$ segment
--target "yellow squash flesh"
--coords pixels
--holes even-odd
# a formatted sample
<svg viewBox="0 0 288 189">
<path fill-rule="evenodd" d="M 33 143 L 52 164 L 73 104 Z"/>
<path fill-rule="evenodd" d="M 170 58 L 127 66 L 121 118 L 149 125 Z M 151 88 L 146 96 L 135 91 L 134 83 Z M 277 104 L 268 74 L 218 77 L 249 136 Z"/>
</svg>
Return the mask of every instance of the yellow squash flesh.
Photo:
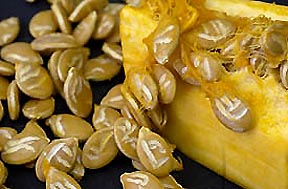
<svg viewBox="0 0 288 189">
<path fill-rule="evenodd" d="M 236 133 L 228 129 L 221 124 L 215 116 L 212 110 L 210 102 L 206 94 L 201 88 L 186 84 L 178 78 L 176 97 L 172 104 L 165 107 L 168 112 L 168 122 L 164 134 L 171 142 L 176 144 L 178 149 L 193 159 L 232 181 L 246 188 L 259 189 L 288 189 L 288 92 L 279 83 L 279 78 L 272 74 L 267 78 L 263 80 L 256 76 L 247 69 L 231 75 L 225 76 L 222 81 L 233 88 L 230 89 L 238 92 L 246 103 L 250 106 L 253 117 L 254 128 L 248 132 L 242 133 Z M 151 56 L 143 40 L 152 33 L 157 25 L 157 21 L 153 19 L 147 8 L 134 8 L 127 6 L 121 11 L 121 25 L 120 27 L 124 59 L 124 64 L 125 72 L 133 71 L 133 68 L 146 67 L 151 61 Z M 229 15 L 238 16 L 245 16 L 255 17 L 260 14 L 264 14 L 276 20 L 288 20 L 288 8 L 283 6 L 277 6 L 273 4 L 243 0 L 206 0 L 204 3 L 207 9 L 225 12 Z"/>
</svg>

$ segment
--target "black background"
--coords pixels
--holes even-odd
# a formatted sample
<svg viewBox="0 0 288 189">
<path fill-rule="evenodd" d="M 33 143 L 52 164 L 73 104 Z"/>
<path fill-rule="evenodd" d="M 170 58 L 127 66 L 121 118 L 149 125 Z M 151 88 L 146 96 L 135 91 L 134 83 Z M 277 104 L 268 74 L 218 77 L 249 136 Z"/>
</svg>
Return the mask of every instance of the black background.
<svg viewBox="0 0 288 189">
<path fill-rule="evenodd" d="M 177 152 L 177 155 L 180 155 L 184 164 L 184 170 L 173 174 L 178 182 L 184 187 L 188 189 L 239 189 L 241 188 L 235 185 L 202 166 L 187 158 L 181 153 Z M 102 169 L 94 170 L 90 170 L 86 169 L 85 177 L 79 182 L 83 189 L 99 189 L 103 188 L 108 189 L 118 189 L 122 188 L 118 178 L 122 173 L 134 171 L 133 167 L 131 165 L 131 161 L 123 156 L 119 155 L 112 163 Z M 23 41 L 30 42 L 32 39 L 27 29 L 29 21 L 34 14 L 41 10 L 49 9 L 49 4 L 44 0 L 39 0 L 35 3 L 31 4 L 25 2 L 25 0 L 0 0 L 0 20 L 13 16 L 19 17 L 21 22 L 21 31 L 16 41 Z M 37 180 L 34 169 L 29 169 L 22 166 L 15 166 L 7 165 L 9 170 L 9 174 L 5 185 L 13 189 L 38 189 L 45 188 L 45 184 Z M 124 73 L 123 70 L 119 75 L 108 82 L 90 83 L 93 87 L 95 103 L 99 103 L 101 99 L 111 87 L 118 83 L 121 83 L 124 79 Z M 28 120 L 21 115 L 18 121 L 11 121 L 6 114 L 4 119 L 0 124 L 0 126 L 8 126 L 16 128 L 20 132 Z M 92 47 L 93 52 L 91 56 L 93 57 L 99 54 L 102 42 L 100 41 L 90 41 L 87 46 Z M 56 96 L 56 100 L 57 108 L 55 113 L 69 112 L 66 105 L 60 97 Z M 50 138 L 52 138 L 52 134 L 43 122 L 38 122 L 45 130 Z M 288 5 L 288 0 L 278 0 L 277 3 L 281 4 Z M 22 104 L 28 98 L 22 95 L 21 100 Z M 266 2 L 275 2 L 271 0 L 266 0 Z M 4 105 L 7 111 L 7 106 L 4 101 Z M 91 120 L 90 116 L 87 120 Z"/>
</svg>

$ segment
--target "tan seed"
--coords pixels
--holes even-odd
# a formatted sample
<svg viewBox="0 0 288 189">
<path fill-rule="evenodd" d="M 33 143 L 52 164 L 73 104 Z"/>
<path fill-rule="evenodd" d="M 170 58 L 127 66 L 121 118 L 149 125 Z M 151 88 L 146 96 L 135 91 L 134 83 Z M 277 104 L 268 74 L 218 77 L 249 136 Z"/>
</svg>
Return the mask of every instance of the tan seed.
<svg viewBox="0 0 288 189">
<path fill-rule="evenodd" d="M 122 63 L 123 59 L 122 51 L 122 47 L 116 43 L 114 43 L 104 42 L 104 43 L 102 47 L 102 51 L 106 54 Z"/>
<path fill-rule="evenodd" d="M 73 11 L 82 0 L 61 0 L 61 3 L 63 7 L 67 13 L 68 15 L 72 13 Z"/>
<path fill-rule="evenodd" d="M 108 164 L 115 158 L 118 153 L 118 149 L 116 144 L 114 140 L 113 132 L 114 131 L 109 128 L 107 129 L 102 129 L 93 133 L 87 141 L 83 147 L 82 160 L 84 167 L 91 169 L 97 169 L 103 167 Z"/>
<path fill-rule="evenodd" d="M 74 166 L 76 160 L 77 154 L 78 144 L 78 140 L 75 138 L 68 138 L 64 139 L 56 139 L 52 141 L 49 145 L 47 145 L 37 160 L 36 163 L 35 169 L 37 178 L 41 181 L 45 181 L 45 175 L 44 171 L 45 167 L 45 163 L 48 163 L 49 165 L 54 167 L 64 172 L 69 172 Z"/>
<path fill-rule="evenodd" d="M 121 116 L 119 112 L 116 110 L 112 108 L 107 107 L 95 104 L 94 107 L 94 111 L 92 119 L 92 122 L 95 129 L 98 130 L 105 128 L 109 128 L 113 129 L 114 124 L 117 119 Z"/>
<path fill-rule="evenodd" d="M 161 65 L 153 65 L 152 68 L 152 72 L 154 79 L 156 82 L 158 86 L 159 92 L 159 101 L 164 104 L 168 104 L 172 102 L 175 96 L 176 92 L 176 80 L 174 76 L 165 66 Z"/>
<path fill-rule="evenodd" d="M 19 63 L 27 63 L 43 64 L 43 62 L 42 58 L 39 53 L 34 51 L 29 43 L 21 42 L 16 42 L 6 46 L 1 49 L 1 58 L 9 62 L 14 64 Z"/>
<path fill-rule="evenodd" d="M 108 4 L 108 0 L 82 0 L 70 15 L 69 18 L 70 21 L 74 22 L 78 22 L 85 18 L 85 17 L 93 11 L 95 10 L 99 10 L 103 8 Z"/>
<path fill-rule="evenodd" d="M 68 16 L 60 1 L 57 1 L 52 4 L 51 9 L 53 12 L 55 16 L 58 23 L 60 29 L 63 33 L 70 34 L 72 31 L 72 27 L 70 21 L 68 20 Z"/>
<path fill-rule="evenodd" d="M 99 13 L 98 15 L 96 24 L 95 29 L 92 35 L 93 39 L 97 40 L 101 39 L 105 39 L 106 38 L 112 33 L 115 26 L 115 21 L 116 21 L 114 16 L 110 14 L 106 13 L 102 12 L 104 13 Z"/>
<path fill-rule="evenodd" d="M 85 48 L 81 47 L 83 48 L 78 48 L 68 49 L 63 52 L 60 56 L 58 60 L 57 69 L 59 78 L 63 83 L 66 79 L 68 74 L 69 69 L 73 67 L 75 67 L 80 70 L 82 70 L 82 69 L 86 63 L 90 54 L 90 50 L 87 48 Z"/>
<path fill-rule="evenodd" d="M 17 83 L 14 79 L 9 85 L 7 91 L 7 102 L 9 115 L 11 120 L 17 120 L 19 116 L 20 110 L 20 92 L 18 88 Z"/>
<path fill-rule="evenodd" d="M 92 126 L 88 122 L 83 119 L 73 115 L 67 114 L 58 114 L 52 116 L 46 120 L 46 125 L 50 127 L 53 133 L 56 137 L 65 138 L 73 137 L 77 138 L 80 142 L 85 141 L 91 136 L 94 130 L 93 130 Z"/>
<path fill-rule="evenodd" d="M 169 175 L 169 174 L 174 168 L 174 163 L 175 161 L 173 157 L 172 153 L 168 144 L 161 136 L 144 127 L 142 127 L 139 132 L 139 135 L 137 143 L 137 153 L 140 161 L 148 171 L 155 175 L 160 177 Z"/>
<path fill-rule="evenodd" d="M 14 76 L 15 72 L 15 66 L 12 64 L 11 63 L 0 60 L 0 75 L 3 76 Z"/>
<path fill-rule="evenodd" d="M 104 54 L 92 59 L 88 60 L 88 61 L 84 68 L 85 78 L 89 80 L 98 81 L 110 80 L 111 79 L 117 75 L 120 71 L 121 70 L 121 66 L 118 61 L 114 59 L 109 56 Z"/>
<path fill-rule="evenodd" d="M 0 22 L 0 46 L 3 46 L 10 43 L 14 41 L 18 35 L 20 31 L 20 26 L 19 19 L 16 17 L 12 17 L 5 19 Z"/>
<path fill-rule="evenodd" d="M 7 90 L 9 85 L 9 81 L 5 78 L 1 76 L 0 77 L 0 100 L 6 100 L 7 98 Z"/>
<path fill-rule="evenodd" d="M 29 24 L 29 30 L 31 35 L 35 38 L 39 37 L 46 34 L 53 33 L 58 29 L 58 24 L 53 12 L 50 10 L 44 10 L 46 11 L 41 11 L 34 15 L 30 21 Z"/>
<path fill-rule="evenodd" d="M 134 117 L 130 111 L 127 105 L 125 104 L 121 109 L 120 111 L 122 116 L 129 119 L 134 120 Z"/>
<path fill-rule="evenodd" d="M 92 35 L 95 28 L 96 23 L 97 19 L 97 15 L 96 11 L 93 11 L 78 24 L 74 30 L 73 33 L 74 38 L 75 38 L 79 45 L 84 45 L 88 42 Z"/>
<path fill-rule="evenodd" d="M 120 151 L 126 156 L 131 159 L 139 161 L 139 159 L 136 150 L 138 135 L 140 128 L 140 127 L 137 123 L 130 119 L 121 117 L 122 118 L 118 118 L 114 124 L 114 138 L 117 145 Z"/>
<path fill-rule="evenodd" d="M 143 171 L 137 171 L 135 172 L 129 173 L 125 173 L 121 175 L 120 180 L 124 189 L 139 189 L 137 188 L 146 189 L 164 189 L 164 188 L 160 181 L 155 176 L 150 173 Z"/>
<path fill-rule="evenodd" d="M 183 189 L 183 187 L 179 184 L 177 182 L 174 178 L 174 177 L 170 175 L 168 176 L 159 178 L 160 181 L 164 187 L 164 189 Z"/>
<path fill-rule="evenodd" d="M 85 173 L 85 168 L 82 163 L 81 156 L 82 158 L 82 151 L 79 147 L 78 149 L 77 152 L 76 162 L 75 160 L 74 167 L 69 172 L 69 174 L 73 176 L 77 181 L 80 181 L 84 175 Z"/>
<path fill-rule="evenodd" d="M 53 84 L 52 80 L 50 76 L 45 68 L 37 64 L 29 64 L 19 63 L 21 64 L 16 64 L 16 72 L 15 76 L 17 84 L 21 91 L 27 95 L 33 98 L 40 99 L 44 99 L 48 98 L 52 95 L 53 91 Z"/>
<path fill-rule="evenodd" d="M 92 91 L 91 87 L 88 81 L 81 75 L 80 71 L 75 68 L 71 68 L 69 71 L 68 76 L 64 84 L 64 89 L 65 99 L 68 106 L 73 113 L 78 116 L 83 117 L 87 117 L 90 113 L 92 109 L 93 100 Z"/>
<path fill-rule="evenodd" d="M 121 92 L 121 88 L 122 84 L 118 84 L 111 88 L 108 92 L 102 99 L 100 103 L 101 105 L 109 107 L 116 109 L 122 109 L 125 105 L 124 99 Z"/>
<path fill-rule="evenodd" d="M 48 54 L 57 50 L 65 49 L 70 48 L 74 48 L 79 46 L 74 37 L 68 34 L 62 33 L 50 33 L 52 34 L 47 34 L 37 38 L 32 41 L 31 45 L 33 50 L 39 51 L 43 53 Z"/>
<path fill-rule="evenodd" d="M 72 189 L 81 189 L 81 186 L 77 183 L 78 182 L 71 177 L 71 176 L 64 172 L 52 167 L 50 167 L 48 171 L 46 182 L 46 189 L 53 189 L 57 188 L 64 189 L 68 188 L 68 187 Z"/>
<path fill-rule="evenodd" d="M 13 139 L 11 138 L 17 134 L 17 132 L 14 128 L 8 127 L 0 127 L 0 151 L 3 151 L 3 149 L 8 140 Z"/>
<path fill-rule="evenodd" d="M 55 107 L 55 101 L 53 97 L 46 99 L 42 100 L 32 99 L 26 102 L 23 107 L 22 110 L 24 116 L 30 119 L 44 119 L 52 115 L 54 111 Z"/>
</svg>

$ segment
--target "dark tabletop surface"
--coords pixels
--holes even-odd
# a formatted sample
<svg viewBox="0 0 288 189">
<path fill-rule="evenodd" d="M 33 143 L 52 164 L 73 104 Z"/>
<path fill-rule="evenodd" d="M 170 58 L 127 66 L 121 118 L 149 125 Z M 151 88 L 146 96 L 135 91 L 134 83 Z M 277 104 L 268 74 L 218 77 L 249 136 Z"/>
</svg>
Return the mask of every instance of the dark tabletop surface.
<svg viewBox="0 0 288 189">
<path fill-rule="evenodd" d="M 241 189 L 239 187 L 226 180 L 220 176 L 206 168 L 189 159 L 182 154 L 178 152 L 176 153 L 183 159 L 184 170 L 173 174 L 178 182 L 184 187 L 188 189 Z M 123 156 L 118 156 L 112 163 L 102 169 L 94 170 L 90 170 L 86 169 L 85 177 L 79 182 L 83 189 L 99 189 L 103 188 L 108 189 L 118 189 L 122 188 L 119 179 L 119 177 L 122 173 L 134 171 L 134 169 L 131 165 L 131 161 Z M 25 2 L 25 0 L 1 0 L 0 11 L 0 20 L 12 16 L 16 16 L 20 18 L 21 26 L 21 31 L 16 41 L 23 41 L 30 42 L 32 38 L 29 33 L 27 27 L 30 19 L 35 13 L 41 10 L 49 9 L 49 4 L 44 0 L 39 0 L 35 3 L 31 4 Z M 45 184 L 37 180 L 34 169 L 29 169 L 22 166 L 16 166 L 6 165 L 10 171 L 6 182 L 6 186 L 15 189 L 38 189 L 45 188 Z M 118 83 L 121 83 L 124 79 L 124 73 L 123 70 L 119 75 L 108 82 L 91 83 L 94 91 L 94 99 L 95 103 L 99 103 L 101 99 L 111 87 Z M 6 115 L 0 125 L 13 127 L 20 131 L 28 120 L 21 115 L 18 121 L 10 121 L 7 115 Z M 68 112 L 67 106 L 61 98 L 56 96 L 57 109 L 55 113 L 59 113 Z M 92 55 L 93 56 L 99 55 L 102 42 L 91 41 L 87 46 L 94 47 Z M 51 132 L 45 127 L 43 122 L 40 122 L 50 138 L 52 138 Z M 276 0 L 276 3 L 288 5 L 288 0 Z M 24 103 L 27 98 L 25 96 L 20 100 Z M 275 2 L 272 0 L 266 0 L 266 2 Z M 7 106 L 4 101 L 4 105 L 7 111 Z M 91 121 L 91 117 L 87 119 Z"/>
</svg>

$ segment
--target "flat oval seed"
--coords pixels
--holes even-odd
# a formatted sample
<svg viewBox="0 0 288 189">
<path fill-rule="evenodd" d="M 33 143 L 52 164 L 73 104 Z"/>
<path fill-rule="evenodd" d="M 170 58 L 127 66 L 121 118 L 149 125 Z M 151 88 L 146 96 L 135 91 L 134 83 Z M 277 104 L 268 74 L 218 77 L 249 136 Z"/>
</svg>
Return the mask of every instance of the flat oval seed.
<svg viewBox="0 0 288 189">
<path fill-rule="evenodd" d="M 175 96 L 176 92 L 176 80 L 174 76 L 165 66 L 161 65 L 153 65 L 152 68 L 152 72 L 154 79 L 156 82 L 158 86 L 159 91 L 158 98 L 159 96 L 159 101 L 164 104 L 168 104 L 172 102 Z"/>
<path fill-rule="evenodd" d="M 62 51 L 55 51 L 51 56 L 48 62 L 48 64 L 47 66 L 52 80 L 54 84 L 54 87 L 57 93 L 58 92 L 64 99 L 64 89 L 63 91 L 64 86 L 64 82 L 61 81 L 59 76 L 58 73 L 58 65 L 60 56 L 62 53 Z"/>
<path fill-rule="evenodd" d="M 122 118 L 118 118 L 114 124 L 114 138 L 117 145 L 119 149 L 124 155 L 133 160 L 139 160 L 136 150 L 138 135 L 140 128 L 140 126 L 134 122 L 134 121 L 127 118 L 120 117 Z"/>
<path fill-rule="evenodd" d="M 9 81 L 5 78 L 1 76 L 0 77 L 0 100 L 6 100 L 7 98 L 7 90 L 9 85 Z"/>
<path fill-rule="evenodd" d="M 107 38 L 112 32 L 114 27 L 116 23 L 115 18 L 113 15 L 106 13 L 99 13 L 97 17 L 97 20 L 96 25 L 94 31 L 92 35 L 92 38 L 96 40 L 103 39 Z"/>
<path fill-rule="evenodd" d="M 166 176 L 174 169 L 174 160 L 170 147 L 166 141 L 159 135 L 151 131 L 148 128 L 142 127 L 139 132 L 139 135 L 137 143 L 137 153 L 140 161 L 148 171 L 155 175 L 159 177 Z"/>
<path fill-rule="evenodd" d="M 35 38 L 39 37 L 46 34 L 54 33 L 58 28 L 58 24 L 56 19 L 55 18 L 54 13 L 50 10 L 44 10 L 46 11 L 41 11 L 34 15 L 30 21 L 29 26 L 29 30 L 31 35 Z"/>
<path fill-rule="evenodd" d="M 19 165 L 21 164 L 25 164 L 34 161 L 40 154 L 44 148 L 49 142 L 49 140 L 42 129 L 36 122 L 32 121 L 31 121 L 26 124 L 26 125 L 23 131 L 20 133 L 12 137 L 12 139 L 8 140 L 4 147 L 4 150 L 1 155 L 3 161 L 9 164 Z"/>
<path fill-rule="evenodd" d="M 78 5 L 82 0 L 61 0 L 61 3 L 63 7 L 67 13 L 68 15 L 72 13 L 73 11 Z"/>
<path fill-rule="evenodd" d="M 48 53 L 46 54 L 53 52 L 57 50 L 70 48 L 74 48 L 79 46 L 79 45 L 74 38 L 74 37 L 68 34 L 62 33 L 50 33 L 52 34 L 47 34 L 39 37 L 33 40 L 31 44 L 33 50 L 39 51 L 43 53 Z"/>
<path fill-rule="evenodd" d="M 84 70 L 85 78 L 89 80 L 98 81 L 110 80 L 111 79 L 117 75 L 120 71 L 121 70 L 121 66 L 118 62 L 118 61 L 104 54 L 92 59 L 88 60 L 87 64 L 85 65 Z"/>
<path fill-rule="evenodd" d="M 285 35 L 278 31 L 271 31 L 265 33 L 262 38 L 263 48 L 265 52 L 266 53 L 273 56 L 278 57 L 283 57 L 287 54 L 288 48 L 287 40 Z"/>
<path fill-rule="evenodd" d="M 15 66 L 12 64 L 11 63 L 0 60 L 0 75 L 3 76 L 14 76 L 15 72 Z"/>
<path fill-rule="evenodd" d="M 73 189 L 81 189 L 81 186 L 69 175 L 68 174 L 57 169 L 52 167 L 50 167 L 47 175 L 46 184 L 46 189 L 53 189 L 57 188 L 62 189 L 68 189 L 66 188 Z"/>
<path fill-rule="evenodd" d="M 119 112 L 117 110 L 107 107 L 95 104 L 94 107 L 94 111 L 92 119 L 92 122 L 95 129 L 98 130 L 106 128 L 110 128 L 113 129 L 114 124 L 117 119 L 121 116 Z"/>
<path fill-rule="evenodd" d="M 17 132 L 14 128 L 8 127 L 0 127 L 0 151 L 3 151 L 3 149 L 8 140 L 13 139 L 11 138 L 17 134 Z"/>
<path fill-rule="evenodd" d="M 54 115 L 47 119 L 46 121 L 46 125 L 50 126 L 51 129 L 55 136 L 63 138 L 73 137 L 77 138 L 80 142 L 85 141 L 92 135 L 93 131 L 92 125 L 83 119 L 73 115 L 65 114 L 57 114 L 59 115 Z"/>
<path fill-rule="evenodd" d="M 79 147 L 78 149 L 77 152 L 76 162 L 75 160 L 74 167 L 69 172 L 69 174 L 73 176 L 77 181 L 80 181 L 84 175 L 85 173 L 85 168 L 82 163 L 81 156 L 82 158 L 82 151 Z"/>
<path fill-rule="evenodd" d="M 95 28 L 96 23 L 97 19 L 97 15 L 96 11 L 93 11 L 79 23 L 73 31 L 73 35 L 76 40 L 77 41 L 79 45 L 84 45 L 88 42 L 92 35 Z"/>
<path fill-rule="evenodd" d="M 93 11 L 96 10 L 100 10 L 104 8 L 108 3 L 108 0 L 83 0 L 83 1 L 78 4 L 78 5 L 70 15 L 69 18 L 70 21 L 74 22 L 78 22 L 85 18 L 85 17 Z"/>
<path fill-rule="evenodd" d="M 52 4 L 51 9 L 53 12 L 55 16 L 58 23 L 60 29 L 63 33 L 70 34 L 72 31 L 72 27 L 70 21 L 68 20 L 68 16 L 60 1 L 57 1 Z"/>
<path fill-rule="evenodd" d="M 43 60 L 39 53 L 34 51 L 29 43 L 21 42 L 16 42 L 6 46 L 1 49 L 1 58 L 9 62 L 14 64 L 19 63 L 27 63 L 43 64 Z"/>
<path fill-rule="evenodd" d="M 83 147 L 82 160 L 84 167 L 91 169 L 97 169 L 103 167 L 108 164 L 115 158 L 118 153 L 118 149 L 113 136 L 113 132 L 114 131 L 109 128 L 107 129 L 102 129 L 93 133 L 87 141 Z"/>
<path fill-rule="evenodd" d="M 66 102 L 70 110 L 76 115 L 80 117 L 87 117 L 90 113 L 92 109 L 93 99 L 92 90 L 89 83 L 81 74 L 76 68 L 71 68 L 69 71 L 68 76 L 64 84 L 64 93 Z"/>
<path fill-rule="evenodd" d="M 24 116 L 30 119 L 44 119 L 51 116 L 53 114 L 55 107 L 55 101 L 53 97 L 47 99 L 41 100 L 33 99 L 26 102 L 23 107 L 22 110 Z"/>
<path fill-rule="evenodd" d="M 104 42 L 104 43 L 102 47 L 102 51 L 106 54 L 122 63 L 123 59 L 122 51 L 122 47 L 116 43 L 108 42 Z"/>
<path fill-rule="evenodd" d="M 21 91 L 27 95 L 33 98 L 40 99 L 44 99 L 48 98 L 52 95 L 53 91 L 53 84 L 52 80 L 50 76 L 45 68 L 37 64 L 29 64 L 19 63 L 21 64 L 16 64 L 16 72 L 15 76 L 17 84 Z"/>
<path fill-rule="evenodd" d="M 80 70 L 82 70 L 82 69 L 86 63 L 90 54 L 90 50 L 87 48 L 75 48 L 71 49 L 68 49 L 63 52 L 60 56 L 58 61 L 57 68 L 59 78 L 63 83 L 66 79 L 68 74 L 69 69 L 73 67 L 75 67 Z"/>
<path fill-rule="evenodd" d="M 20 92 L 18 88 L 17 83 L 14 79 L 9 85 L 7 91 L 7 103 L 9 115 L 11 120 L 17 120 L 19 116 L 20 110 Z"/>
<path fill-rule="evenodd" d="M 64 139 L 56 139 L 52 141 L 49 145 L 47 145 L 37 160 L 36 163 L 35 169 L 37 178 L 41 181 L 45 181 L 45 168 L 44 164 L 49 162 L 49 166 L 52 166 L 64 172 L 69 172 L 73 167 L 75 163 L 77 155 L 78 144 L 78 140 L 75 138 L 68 138 Z"/>
<path fill-rule="evenodd" d="M 177 182 L 174 178 L 174 177 L 170 175 L 168 176 L 159 178 L 160 181 L 164 187 L 164 189 L 183 189 L 183 187 L 179 184 Z"/>
<path fill-rule="evenodd" d="M 180 33 L 180 29 L 179 24 L 177 19 L 168 19 L 164 17 L 162 21 L 160 23 L 155 30 L 153 34 L 153 44 L 152 48 L 153 50 L 153 54 L 156 60 L 159 64 L 165 64 L 168 62 L 169 58 L 171 55 L 175 50 L 178 45 Z"/>
<path fill-rule="evenodd" d="M 252 128 L 252 117 L 250 109 L 243 101 L 236 97 L 231 97 L 226 95 L 222 96 L 223 97 L 213 99 L 212 104 L 213 110 L 216 116 L 221 123 L 226 127 L 236 132 L 244 132 Z"/>
<path fill-rule="evenodd" d="M 0 22 L 0 46 L 3 46 L 10 43 L 14 41 L 18 35 L 20 31 L 20 26 L 19 19 L 16 17 L 12 17 L 5 19 Z"/>
<path fill-rule="evenodd" d="M 3 162 L 0 160 L 0 185 L 3 185 L 4 184 L 6 180 L 8 175 L 8 171 Z"/>
<path fill-rule="evenodd" d="M 147 109 L 153 109 L 158 103 L 158 88 L 156 83 L 152 77 L 147 71 L 143 70 L 133 70 L 127 74 L 127 83 L 130 89 L 133 94 L 144 108 Z"/>
<path fill-rule="evenodd" d="M 117 84 L 119 85 L 116 85 L 108 91 L 108 92 L 102 99 L 100 103 L 101 105 L 109 107 L 116 109 L 122 109 L 125 105 L 124 99 L 121 92 L 121 88 L 122 84 Z"/>
<path fill-rule="evenodd" d="M 129 173 L 125 173 L 121 175 L 120 180 L 124 189 L 139 189 L 137 188 L 146 189 L 164 189 L 164 188 L 160 181 L 155 176 L 150 173 L 143 171 L 137 171 L 135 172 Z"/>
</svg>

